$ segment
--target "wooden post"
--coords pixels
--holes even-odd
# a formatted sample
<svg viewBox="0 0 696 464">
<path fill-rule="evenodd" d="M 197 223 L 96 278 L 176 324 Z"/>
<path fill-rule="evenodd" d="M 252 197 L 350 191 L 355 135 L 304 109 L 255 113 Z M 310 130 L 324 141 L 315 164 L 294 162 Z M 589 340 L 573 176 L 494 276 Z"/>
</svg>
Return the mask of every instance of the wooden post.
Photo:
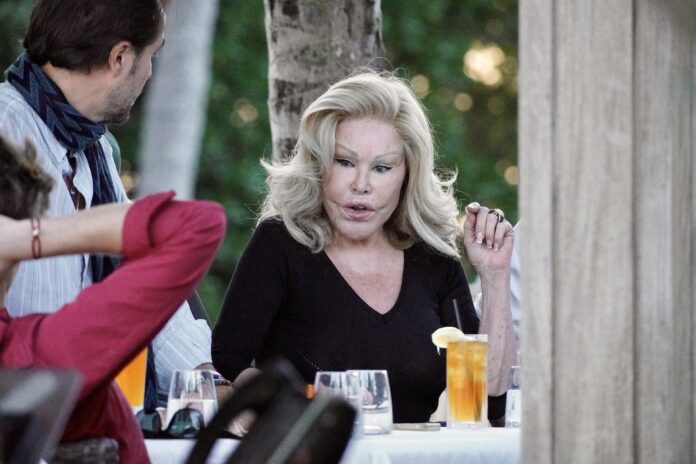
<svg viewBox="0 0 696 464">
<path fill-rule="evenodd" d="M 693 249 L 695 236 L 692 226 L 693 216 L 692 166 L 694 162 L 693 151 L 692 95 L 696 81 L 693 73 L 695 20 L 686 23 L 689 13 L 685 7 L 686 2 L 640 0 L 636 4 L 634 95 L 635 99 L 634 202 L 636 273 L 636 370 L 635 401 L 636 457 L 639 462 L 683 463 L 695 461 L 691 446 L 696 430 L 692 429 L 694 398 L 692 393 L 693 371 L 687 368 L 692 362 L 691 342 L 694 307 L 692 297 Z"/>
<path fill-rule="evenodd" d="M 554 210 L 552 194 L 553 184 L 552 168 L 554 163 L 553 148 L 553 63 L 551 59 L 553 48 L 553 10 L 550 0 L 526 0 L 520 6 L 520 62 L 519 83 L 521 92 L 519 98 L 519 163 L 522 176 L 519 189 L 520 215 L 525 220 L 521 226 L 526 230 L 522 250 L 524 299 L 521 348 L 523 354 L 524 404 L 534 406 L 534 411 L 523 410 L 524 420 L 522 451 L 525 462 L 552 463 L 554 415 L 552 401 L 553 395 L 553 295 L 552 286 L 554 273 L 552 240 L 553 234 L 552 214 Z"/>
<path fill-rule="evenodd" d="M 694 294 L 696 259 L 696 215 L 693 183 L 696 179 L 696 97 L 696 3 L 689 0 L 584 0 L 524 0 L 520 7 L 520 208 L 523 219 L 523 366 L 525 382 L 523 453 L 525 463 L 583 462 L 642 463 L 696 462 L 693 442 L 696 432 L 694 371 L 696 354 L 696 301 Z"/>
</svg>

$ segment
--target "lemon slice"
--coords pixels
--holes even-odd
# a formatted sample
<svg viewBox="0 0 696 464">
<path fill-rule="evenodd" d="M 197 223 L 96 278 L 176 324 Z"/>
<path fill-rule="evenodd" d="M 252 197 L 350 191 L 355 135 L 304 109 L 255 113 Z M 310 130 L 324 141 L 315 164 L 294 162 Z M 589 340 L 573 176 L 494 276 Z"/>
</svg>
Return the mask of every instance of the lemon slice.
<svg viewBox="0 0 696 464">
<path fill-rule="evenodd" d="M 454 341 L 460 341 L 469 339 L 458 328 L 454 327 L 441 327 L 431 334 L 432 341 L 437 348 L 438 354 L 439 354 L 441 348 L 447 348 L 447 343 Z"/>
</svg>

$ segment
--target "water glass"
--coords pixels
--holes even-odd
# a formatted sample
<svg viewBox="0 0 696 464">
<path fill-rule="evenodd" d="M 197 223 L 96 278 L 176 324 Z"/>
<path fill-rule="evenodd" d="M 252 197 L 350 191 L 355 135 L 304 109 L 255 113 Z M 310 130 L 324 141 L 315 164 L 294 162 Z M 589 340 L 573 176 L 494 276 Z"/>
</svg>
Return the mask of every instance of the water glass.
<svg viewBox="0 0 696 464">
<path fill-rule="evenodd" d="M 348 377 L 346 371 L 318 371 L 315 376 L 314 389 L 314 394 L 316 395 L 322 393 L 330 393 L 335 395 L 344 396 L 348 382 Z"/>
<path fill-rule="evenodd" d="M 205 370 L 175 370 L 172 376 L 167 406 L 167 427 L 177 411 L 186 408 L 191 408 L 199 410 L 203 416 L 204 422 L 207 426 L 217 411 L 217 398 L 214 384 L 213 371 Z"/>
<path fill-rule="evenodd" d="M 318 371 L 315 376 L 314 391 L 315 395 L 331 394 L 340 396 L 347 400 L 356 410 L 356 416 L 354 425 L 353 436 L 358 437 L 362 435 L 362 411 L 360 394 L 360 388 L 358 384 L 358 377 L 351 373 L 343 371 Z"/>
<path fill-rule="evenodd" d="M 359 387 L 358 400 L 361 406 L 363 433 L 367 435 L 378 434 L 386 434 L 391 433 L 393 426 L 393 418 L 391 397 L 388 376 L 386 370 L 351 370 L 347 373 L 357 379 L 356 385 Z"/>
<path fill-rule="evenodd" d="M 447 428 L 458 429 L 480 428 L 488 426 L 487 412 L 487 334 L 482 334 L 465 335 L 465 339 L 449 342 L 447 346 L 447 394 L 448 398 L 447 423 Z"/>
<path fill-rule="evenodd" d="M 506 399 L 505 426 L 508 428 L 516 428 L 521 426 L 521 411 L 522 405 L 521 382 L 521 370 L 520 366 L 512 366 L 510 370 L 510 377 L 509 388 L 507 392 Z"/>
</svg>

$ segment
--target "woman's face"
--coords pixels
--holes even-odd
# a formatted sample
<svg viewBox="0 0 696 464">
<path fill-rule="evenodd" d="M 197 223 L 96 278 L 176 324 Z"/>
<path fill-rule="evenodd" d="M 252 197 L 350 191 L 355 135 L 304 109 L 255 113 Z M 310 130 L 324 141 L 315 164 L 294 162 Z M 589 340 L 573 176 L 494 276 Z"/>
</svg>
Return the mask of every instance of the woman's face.
<svg viewBox="0 0 696 464">
<path fill-rule="evenodd" d="M 324 209 L 327 213 L 339 242 L 369 243 L 382 237 L 383 227 L 398 206 L 403 182 L 406 176 L 406 165 L 402 139 L 391 124 L 370 119 L 350 119 L 339 124 L 336 133 L 336 145 L 333 161 L 323 180 L 322 188 Z"/>
</svg>

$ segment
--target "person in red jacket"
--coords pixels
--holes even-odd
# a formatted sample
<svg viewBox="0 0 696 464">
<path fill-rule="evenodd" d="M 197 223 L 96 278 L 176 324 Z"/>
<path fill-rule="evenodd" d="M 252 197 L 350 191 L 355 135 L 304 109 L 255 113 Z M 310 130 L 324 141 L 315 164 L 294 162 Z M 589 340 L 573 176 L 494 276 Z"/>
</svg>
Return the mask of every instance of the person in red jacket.
<svg viewBox="0 0 696 464">
<path fill-rule="evenodd" d="M 224 235 L 226 218 L 221 205 L 203 201 L 175 201 L 173 192 L 152 195 L 134 203 L 101 206 L 60 218 L 40 218 L 48 205 L 51 180 L 35 163 L 31 147 L 19 150 L 0 138 L 0 309 L 0 365 L 4 368 L 43 367 L 76 369 L 81 373 L 83 382 L 77 403 L 65 429 L 62 442 L 93 437 L 113 437 L 118 443 L 121 463 L 149 462 L 142 435 L 131 409 L 114 380 L 117 373 L 147 345 L 196 286 L 206 271 Z M 20 261 L 74 253 L 99 253 L 124 256 L 124 264 L 105 280 L 82 291 L 77 298 L 54 313 L 11 318 L 4 307 L 4 298 Z"/>
</svg>

